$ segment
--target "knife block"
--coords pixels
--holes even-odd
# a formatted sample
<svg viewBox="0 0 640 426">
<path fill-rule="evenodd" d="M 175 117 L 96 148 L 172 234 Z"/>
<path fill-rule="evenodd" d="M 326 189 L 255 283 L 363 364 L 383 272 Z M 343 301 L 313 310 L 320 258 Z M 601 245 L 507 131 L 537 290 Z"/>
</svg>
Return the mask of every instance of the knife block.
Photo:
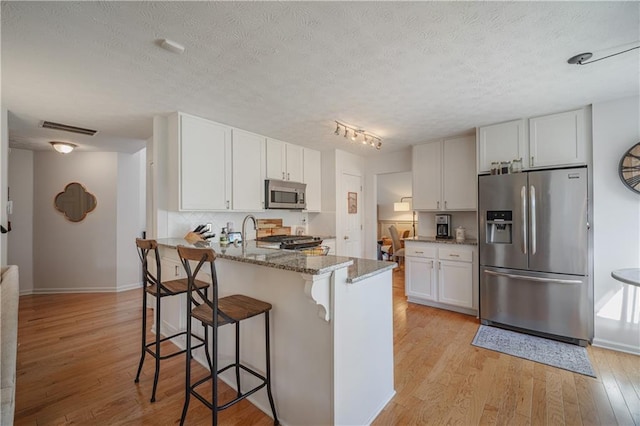
<svg viewBox="0 0 640 426">
<path fill-rule="evenodd" d="M 184 238 L 187 242 L 191 244 L 195 244 L 196 242 L 205 241 L 202 237 L 202 236 L 196 233 L 192 232 L 188 232 L 184 237 Z"/>
</svg>

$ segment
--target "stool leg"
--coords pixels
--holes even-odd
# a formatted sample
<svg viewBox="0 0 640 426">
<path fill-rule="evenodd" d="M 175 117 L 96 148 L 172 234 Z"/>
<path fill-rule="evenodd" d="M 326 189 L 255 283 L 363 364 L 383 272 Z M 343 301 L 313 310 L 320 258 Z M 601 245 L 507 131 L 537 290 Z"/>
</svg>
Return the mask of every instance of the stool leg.
<svg viewBox="0 0 640 426">
<path fill-rule="evenodd" d="M 240 350 L 240 322 L 236 322 L 235 350 L 235 369 L 237 389 L 237 397 L 241 397 L 240 376 L 240 354 L 239 356 Z"/>
<path fill-rule="evenodd" d="M 160 348 L 161 328 L 160 323 L 161 319 L 160 310 L 161 303 L 160 290 L 158 287 L 156 297 L 156 304 L 155 315 L 156 319 L 155 348 L 155 368 L 153 388 L 152 393 L 151 402 L 155 402 L 156 390 L 159 377 L 160 363 Z"/>
<path fill-rule="evenodd" d="M 191 351 L 191 317 L 187 317 L 187 330 L 186 334 L 187 338 L 186 345 L 186 354 L 185 391 L 185 400 L 180 421 L 180 426 L 184 425 L 184 423 L 186 416 L 190 400 L 191 391 L 190 378 L 191 377 L 190 370 L 192 354 Z M 204 327 L 205 339 L 206 338 L 208 331 L 206 326 Z"/>
<path fill-rule="evenodd" d="M 138 383 L 145 357 L 146 353 L 146 314 L 147 316 L 146 310 L 147 306 L 146 293 L 143 283 L 143 289 L 142 287 L 143 294 L 143 298 L 142 321 L 142 334 L 141 339 L 142 343 L 141 348 L 141 356 L 135 380 L 133 382 Z"/>
<path fill-rule="evenodd" d="M 217 327 L 212 327 L 213 346 L 214 350 L 213 354 L 211 374 L 212 380 L 212 425 L 217 426 L 218 401 L 217 386 L 217 369 L 218 363 L 217 359 L 218 353 L 218 332 Z"/>
<path fill-rule="evenodd" d="M 266 351 L 266 374 L 267 390 L 269 402 L 271 407 L 274 421 L 274 425 L 279 425 L 279 420 L 278 420 L 275 407 L 271 389 L 271 378 L 270 355 L 270 348 L 269 315 L 268 310 L 265 314 L 265 321 Z"/>
</svg>

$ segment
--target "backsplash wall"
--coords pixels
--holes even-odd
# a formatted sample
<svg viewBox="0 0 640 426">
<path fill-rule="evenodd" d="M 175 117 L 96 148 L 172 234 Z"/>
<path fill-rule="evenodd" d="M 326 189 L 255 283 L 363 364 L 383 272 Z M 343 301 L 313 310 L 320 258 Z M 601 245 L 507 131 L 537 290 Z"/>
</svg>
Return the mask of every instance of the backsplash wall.
<svg viewBox="0 0 640 426">
<path fill-rule="evenodd" d="M 240 213 L 236 212 L 168 212 L 168 236 L 173 237 L 182 237 L 194 229 L 201 224 L 212 223 L 212 230 L 216 235 L 213 241 L 218 241 L 223 227 L 227 227 L 227 222 L 233 222 L 234 230 L 240 232 L 242 227 L 242 223 L 247 214 L 251 214 L 258 219 L 271 219 L 282 218 L 284 226 L 291 226 L 291 234 L 295 234 L 298 227 L 303 227 L 305 235 L 307 232 L 308 218 L 309 213 L 285 210 L 271 210 L 263 212 Z M 250 222 L 247 226 L 247 240 L 255 239 L 255 233 L 253 230 L 253 224 Z"/>
<path fill-rule="evenodd" d="M 477 219 L 477 215 L 475 211 L 465 211 L 463 212 L 446 212 L 447 214 L 451 214 L 452 226 L 452 230 L 451 234 L 455 237 L 455 228 L 462 226 L 465 230 L 466 238 L 474 239 L 478 239 Z M 436 236 L 435 215 L 438 213 L 428 212 L 418 212 L 418 223 L 417 232 L 419 236 L 432 237 Z"/>
</svg>

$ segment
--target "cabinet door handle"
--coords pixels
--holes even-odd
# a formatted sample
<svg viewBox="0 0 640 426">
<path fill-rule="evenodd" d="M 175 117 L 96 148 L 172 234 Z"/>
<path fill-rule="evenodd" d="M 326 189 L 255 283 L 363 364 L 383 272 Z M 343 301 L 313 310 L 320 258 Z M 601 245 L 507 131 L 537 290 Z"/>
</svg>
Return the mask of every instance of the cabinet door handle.
<svg viewBox="0 0 640 426">
<path fill-rule="evenodd" d="M 349 238 L 349 236 L 344 236 L 344 240 L 348 240 Z"/>
<path fill-rule="evenodd" d="M 438 269 L 441 270 L 441 263 L 439 260 L 438 265 Z"/>
<path fill-rule="evenodd" d="M 177 265 L 173 266 L 175 267 L 175 275 L 176 277 L 179 276 L 179 268 L 178 270 L 179 266 Z"/>
<path fill-rule="evenodd" d="M 459 257 L 457 258 L 461 257 L 457 254 L 449 254 L 450 257 Z"/>
<path fill-rule="evenodd" d="M 440 204 L 438 200 L 437 202 L 437 209 L 441 208 L 440 207 Z"/>
<path fill-rule="evenodd" d="M 290 174 L 291 173 L 287 172 L 287 180 L 290 180 Z"/>
<path fill-rule="evenodd" d="M 286 178 L 285 177 L 285 173 L 283 170 L 282 175 L 282 179 L 285 180 Z"/>
<path fill-rule="evenodd" d="M 533 167 L 534 165 L 534 156 L 531 156 L 530 159 L 530 167 Z"/>
<path fill-rule="evenodd" d="M 424 252 L 422 251 L 415 251 L 416 254 L 424 254 Z"/>
<path fill-rule="evenodd" d="M 447 202 L 445 199 L 444 203 L 444 207 L 446 210 L 447 206 Z"/>
<path fill-rule="evenodd" d="M 227 200 L 226 203 L 226 209 L 229 209 L 230 207 L 230 201 Z"/>
</svg>

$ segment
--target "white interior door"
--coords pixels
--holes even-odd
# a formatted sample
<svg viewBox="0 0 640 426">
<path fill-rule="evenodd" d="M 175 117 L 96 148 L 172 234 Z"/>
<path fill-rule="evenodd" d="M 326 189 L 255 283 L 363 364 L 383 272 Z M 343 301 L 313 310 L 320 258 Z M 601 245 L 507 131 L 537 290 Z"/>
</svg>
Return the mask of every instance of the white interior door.
<svg viewBox="0 0 640 426">
<path fill-rule="evenodd" d="M 361 176 L 343 173 L 342 178 L 342 202 L 340 208 L 342 213 L 344 228 L 338 231 L 338 238 L 342 239 L 344 249 L 339 255 L 363 258 L 362 235 L 362 184 Z"/>
</svg>

